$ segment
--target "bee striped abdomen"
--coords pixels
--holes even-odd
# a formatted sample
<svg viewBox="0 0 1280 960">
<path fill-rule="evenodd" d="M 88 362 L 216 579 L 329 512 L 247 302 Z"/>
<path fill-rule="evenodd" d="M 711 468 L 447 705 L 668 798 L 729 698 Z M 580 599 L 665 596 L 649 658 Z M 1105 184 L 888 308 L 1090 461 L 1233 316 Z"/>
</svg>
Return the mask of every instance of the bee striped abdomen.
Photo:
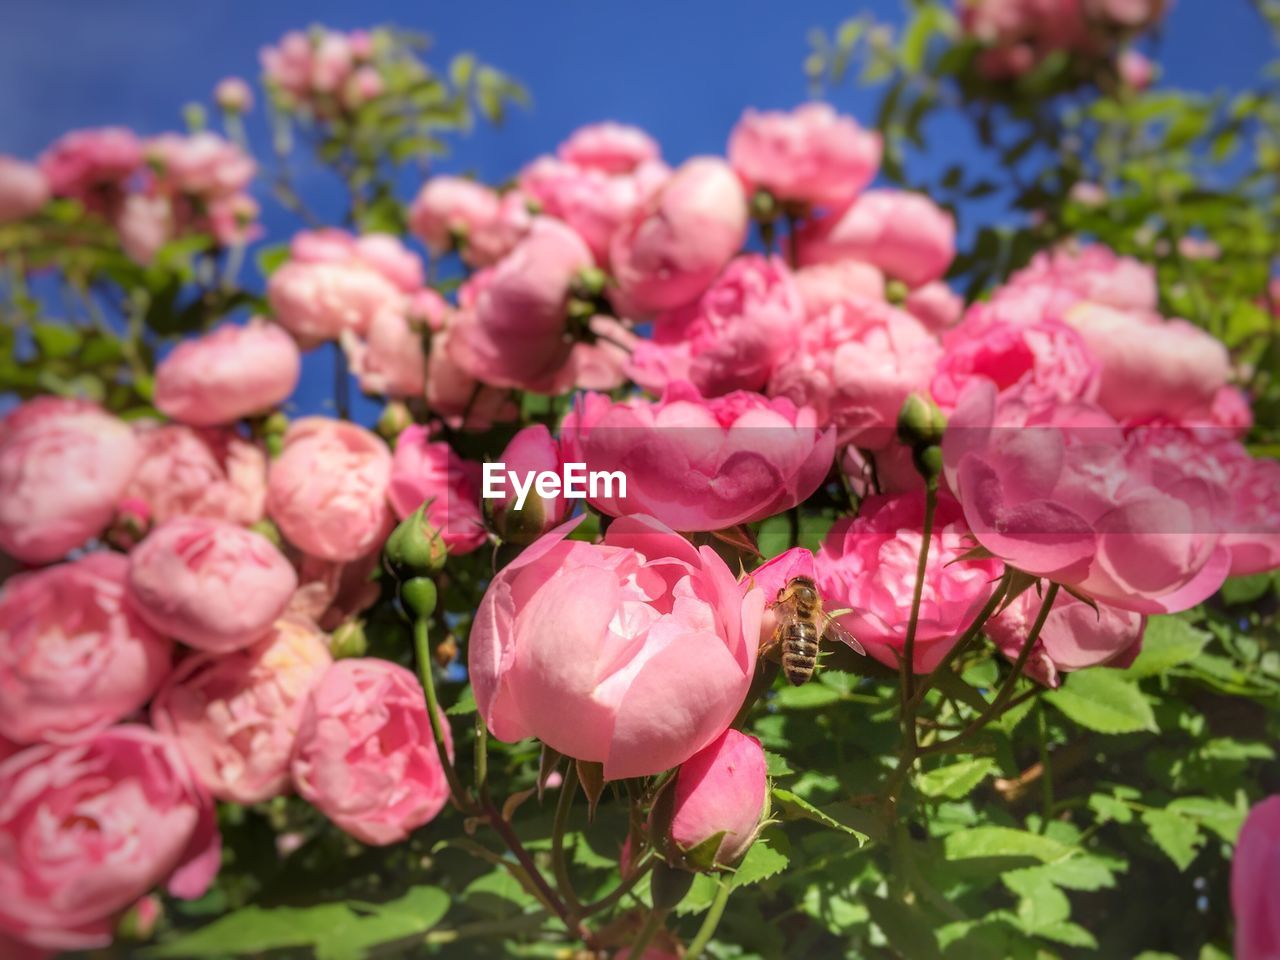
<svg viewBox="0 0 1280 960">
<path fill-rule="evenodd" d="M 797 686 L 806 682 L 813 674 L 819 649 L 819 634 L 813 622 L 807 618 L 789 623 L 782 638 L 782 665 L 785 675 L 790 683 Z"/>
</svg>

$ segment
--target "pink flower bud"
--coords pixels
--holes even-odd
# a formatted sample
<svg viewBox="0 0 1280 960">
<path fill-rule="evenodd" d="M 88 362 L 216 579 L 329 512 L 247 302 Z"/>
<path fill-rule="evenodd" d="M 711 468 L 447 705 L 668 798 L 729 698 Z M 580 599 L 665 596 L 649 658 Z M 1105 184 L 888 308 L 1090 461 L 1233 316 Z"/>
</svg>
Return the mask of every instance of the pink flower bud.
<svg viewBox="0 0 1280 960">
<path fill-rule="evenodd" d="M 768 783 L 764 750 L 755 738 L 729 728 L 710 744 L 681 765 L 669 789 L 673 791 L 673 805 L 666 839 L 680 854 L 686 854 L 720 834 L 723 838 L 707 859 L 707 864 L 730 865 L 739 860 L 754 840 L 757 827 L 764 812 Z"/>
<path fill-rule="evenodd" d="M 8 156 L 0 155 L 0 224 L 21 220 L 39 211 L 49 199 L 50 187 L 39 167 Z"/>
<path fill-rule="evenodd" d="M 240 114 L 246 113 L 252 109 L 254 102 L 253 92 L 249 84 L 240 77 L 231 76 L 223 79 L 216 85 L 214 92 L 214 98 L 219 107 L 228 112 Z"/>
</svg>

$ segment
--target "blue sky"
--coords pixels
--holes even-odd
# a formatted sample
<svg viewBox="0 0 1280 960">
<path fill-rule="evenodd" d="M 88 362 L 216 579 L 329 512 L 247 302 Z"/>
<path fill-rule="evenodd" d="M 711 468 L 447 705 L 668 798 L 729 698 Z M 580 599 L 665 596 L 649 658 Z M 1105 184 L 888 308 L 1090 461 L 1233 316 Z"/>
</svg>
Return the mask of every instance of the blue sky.
<svg viewBox="0 0 1280 960">
<path fill-rule="evenodd" d="M 0 33 L 0 152 L 31 157 L 67 128 L 120 123 L 146 133 L 181 128 L 181 106 L 188 101 L 206 100 L 215 81 L 229 74 L 257 77 L 257 50 L 287 30 L 317 22 L 344 29 L 388 22 L 430 33 L 437 43 L 431 61 L 442 64 L 457 51 L 470 50 L 525 82 L 534 97 L 532 109 L 514 114 L 502 130 L 478 130 L 437 166 L 438 171 L 469 171 L 499 181 L 583 123 L 609 118 L 642 125 L 662 143 L 667 160 L 723 150 L 729 131 L 745 106 L 788 108 L 807 97 L 802 67 L 810 27 L 831 27 L 864 9 L 890 21 L 901 19 L 901 0 L 854 3 L 825 0 L 651 0 L 642 4 L 579 0 L 476 0 L 448 3 L 372 0 L 358 4 L 333 0 L 231 0 L 202 4 L 154 0 L 5 0 L 5 30 Z M 1169 84 L 1208 91 L 1250 83 L 1269 54 L 1268 34 L 1248 0 L 1178 0 L 1156 49 Z M 876 95 L 848 84 L 834 93 L 837 106 L 870 123 Z M 296 226 L 291 218 L 268 210 L 265 223 L 274 242 Z M 305 185 L 336 200 L 337 194 L 326 179 Z M 305 406 L 318 388 L 310 361 Z"/>
</svg>

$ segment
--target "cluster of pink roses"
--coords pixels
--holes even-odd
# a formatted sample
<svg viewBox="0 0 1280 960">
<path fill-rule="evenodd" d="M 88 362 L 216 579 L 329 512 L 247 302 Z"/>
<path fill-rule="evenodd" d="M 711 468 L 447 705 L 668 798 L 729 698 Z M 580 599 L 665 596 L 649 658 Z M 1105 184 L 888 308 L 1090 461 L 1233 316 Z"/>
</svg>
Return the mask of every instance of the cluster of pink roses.
<svg viewBox="0 0 1280 960">
<path fill-rule="evenodd" d="M 305 110 L 318 117 L 327 117 L 355 109 L 383 93 L 384 82 L 375 62 L 376 38 L 375 33 L 359 30 L 346 33 L 318 27 L 308 31 L 291 31 L 285 34 L 276 45 L 263 47 L 259 54 L 265 82 L 279 103 L 284 107 Z"/>
</svg>

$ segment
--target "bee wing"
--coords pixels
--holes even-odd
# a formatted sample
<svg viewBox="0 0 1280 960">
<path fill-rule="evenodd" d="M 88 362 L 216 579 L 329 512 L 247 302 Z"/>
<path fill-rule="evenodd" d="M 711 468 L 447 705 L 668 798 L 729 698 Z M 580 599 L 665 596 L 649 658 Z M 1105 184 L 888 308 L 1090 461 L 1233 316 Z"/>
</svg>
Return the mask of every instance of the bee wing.
<svg viewBox="0 0 1280 960">
<path fill-rule="evenodd" d="M 851 632 L 830 615 L 823 613 L 825 622 L 822 639 L 827 640 L 838 640 L 861 655 L 866 656 L 865 647 L 853 636 Z"/>
</svg>

